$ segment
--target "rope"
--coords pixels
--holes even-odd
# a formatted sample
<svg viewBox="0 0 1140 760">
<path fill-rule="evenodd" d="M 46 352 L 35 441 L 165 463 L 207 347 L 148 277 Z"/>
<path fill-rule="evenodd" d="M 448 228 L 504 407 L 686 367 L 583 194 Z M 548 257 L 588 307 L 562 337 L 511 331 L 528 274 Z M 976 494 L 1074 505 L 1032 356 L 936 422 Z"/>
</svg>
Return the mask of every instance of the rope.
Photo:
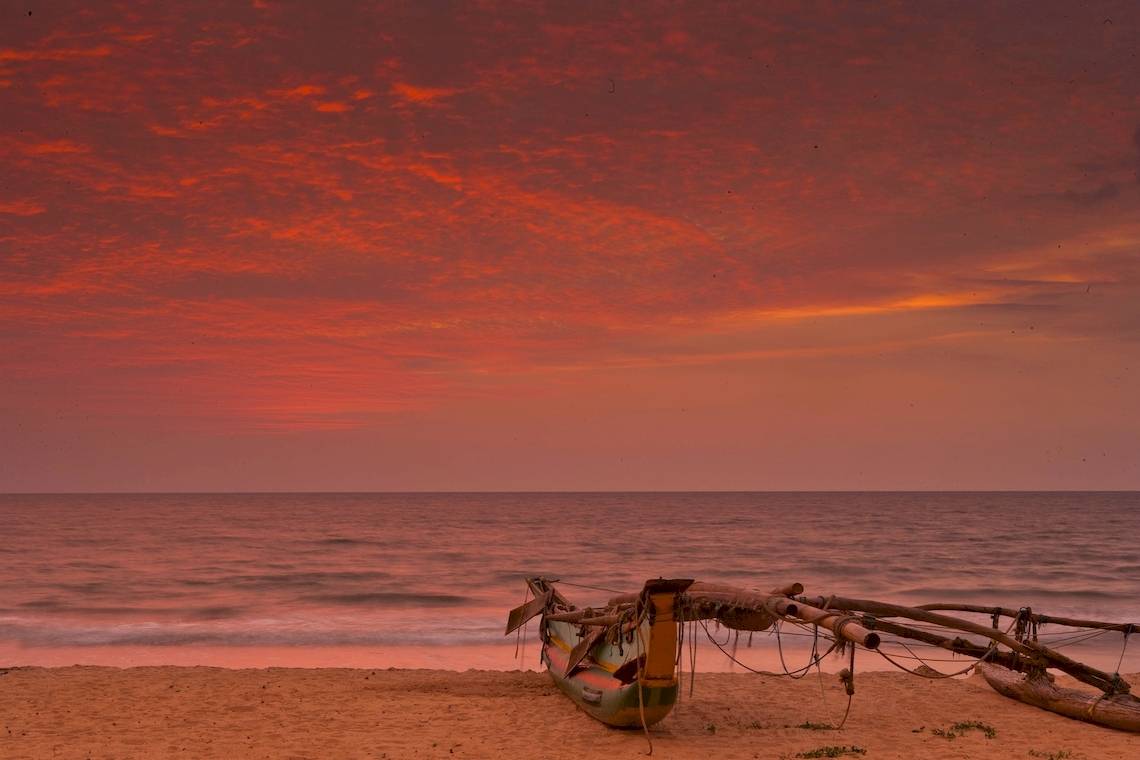
<svg viewBox="0 0 1140 760">
<path fill-rule="evenodd" d="M 1113 686 L 1114 690 L 1119 689 L 1121 685 L 1121 680 L 1119 672 L 1126 652 L 1129 641 L 1129 637 L 1133 631 L 1134 625 L 1128 624 L 1123 634 L 1123 641 L 1122 650 L 1116 667 L 1113 676 Z M 1091 716 L 1091 708 L 1090 713 Z"/>
<path fill-rule="evenodd" d="M 678 634 L 674 668 L 675 667 L 678 675 L 677 694 L 679 703 L 683 694 L 684 678 L 684 671 L 683 656 L 685 641 L 685 623 L 683 615 L 678 621 Z"/>
<path fill-rule="evenodd" d="M 1075 634 L 1066 634 L 1066 638 L 1058 639 L 1050 642 L 1049 646 L 1055 649 L 1066 647 L 1092 640 L 1108 633 L 1108 630 L 1087 630 L 1083 632 Z"/>
<path fill-rule="evenodd" d="M 899 641 L 899 645 L 903 647 L 911 656 L 923 665 L 930 669 L 938 673 L 937 669 L 933 668 L 926 660 L 919 656 L 905 643 Z M 991 647 L 982 656 L 975 661 L 974 665 L 969 666 L 972 668 L 978 662 L 991 656 L 991 652 L 995 651 L 995 647 Z"/>
<path fill-rule="evenodd" d="M 592 585 L 576 583 L 563 580 L 553 581 L 553 582 L 568 586 L 585 589 L 603 591 L 615 594 L 622 594 L 626 591 Z"/>
<path fill-rule="evenodd" d="M 697 644 L 695 632 L 696 622 L 691 620 L 689 635 L 690 659 L 690 698 L 692 698 L 694 692 L 695 684 L 697 649 Z"/>
<path fill-rule="evenodd" d="M 812 666 L 816 666 L 834 651 L 841 648 L 843 644 L 840 639 L 835 639 L 832 646 L 822 655 L 818 655 L 819 626 L 813 626 L 812 633 L 812 648 L 809 654 L 809 664 L 795 671 L 789 671 L 784 659 L 782 644 L 783 628 L 781 623 L 791 621 L 777 621 L 775 630 L 780 661 L 785 675 L 795 680 L 806 677 Z M 801 675 L 794 675 L 803 671 Z M 821 694 L 822 692 L 822 679 L 821 681 Z M 792 634 L 796 635 L 807 635 L 805 634 Z"/>
<path fill-rule="evenodd" d="M 827 702 L 825 685 L 822 670 L 823 669 L 817 665 L 816 670 L 818 683 L 820 690 L 820 699 L 824 706 L 824 710 L 826 711 L 826 702 Z"/>
<path fill-rule="evenodd" d="M 851 623 L 859 622 L 861 619 L 860 615 L 848 614 L 846 615 L 840 615 L 836 616 L 833 626 L 834 626 L 833 630 L 837 637 L 841 637 L 844 628 Z"/>
<path fill-rule="evenodd" d="M 649 748 L 647 753 L 650 757 L 653 753 L 653 744 L 649 733 L 644 711 L 644 701 L 642 679 L 647 662 L 647 655 L 643 662 L 641 655 L 642 650 L 645 649 L 643 638 L 642 626 L 642 622 L 639 618 L 637 628 L 637 655 L 638 669 L 636 686 L 638 694 L 639 712 L 641 724 Z"/>
<path fill-rule="evenodd" d="M 892 657 L 881 650 L 876 650 L 877 653 L 895 667 L 909 674 L 932 680 L 936 680 L 955 677 L 966 673 L 973 669 L 977 664 L 986 660 L 999 650 L 992 646 L 986 653 L 972 662 L 966 667 L 961 670 L 954 673 L 945 674 L 938 671 L 930 666 L 920 658 L 912 654 L 912 656 L 936 674 L 933 675 L 911 669 L 895 661 Z"/>
<path fill-rule="evenodd" d="M 818 647 L 818 626 L 814 627 L 812 650 L 809 655 L 809 661 L 803 666 L 793 671 L 788 669 L 783 653 L 780 641 L 781 631 L 780 621 L 777 621 L 776 634 L 782 665 L 784 672 L 780 673 L 756 669 L 741 661 L 732 653 L 725 649 L 731 635 L 722 643 L 717 640 L 704 620 L 690 621 L 690 626 L 699 622 L 709 640 L 733 663 L 754 674 L 776 677 L 804 678 L 814 666 L 821 677 L 821 697 L 825 699 L 822 680 L 823 675 L 819 663 L 837 649 L 841 645 L 841 640 L 833 640 L 832 645 L 820 655 Z M 849 716 L 854 694 L 854 670 L 855 646 L 851 644 L 849 667 L 841 676 L 844 681 L 848 696 L 847 704 L 842 718 L 836 730 L 841 729 Z M 690 698 L 695 680 L 695 638 L 690 630 L 688 637 L 691 658 L 690 681 Z M 639 700 L 639 710 L 644 708 Z M 644 715 L 642 711 L 642 720 L 644 729 Z M 652 754 L 652 745 L 650 741 L 650 754 Z M 647 739 L 649 732 L 645 728 Z M 681 633 L 683 641 L 685 634 Z"/>
<path fill-rule="evenodd" d="M 789 671 L 785 661 L 782 646 L 782 621 L 777 620 L 774 624 L 774 632 L 776 637 L 778 652 L 782 669 L 784 670 L 785 675 L 791 676 L 791 672 Z M 811 655 L 815 653 L 815 638 L 818 634 L 813 634 L 813 642 L 811 651 L 809 653 L 809 660 Z"/>
<path fill-rule="evenodd" d="M 949 657 L 945 658 L 925 657 L 914 654 L 907 655 L 896 652 L 891 652 L 892 656 L 896 658 L 903 659 L 917 660 L 920 664 L 927 664 L 932 662 L 945 663 L 953 663 L 957 664 L 962 662 L 961 657 Z M 891 641 L 886 643 L 903 646 L 902 641 Z"/>
<path fill-rule="evenodd" d="M 790 677 L 794 679 L 801 678 L 822 660 L 835 651 L 836 645 L 834 645 L 821 655 L 813 654 L 812 660 L 806 665 L 793 671 L 788 671 L 785 665 L 785 673 L 780 673 L 755 669 L 733 657 L 709 632 L 706 622 L 701 619 L 700 623 L 704 629 L 707 637 L 730 661 L 750 672 L 755 674 L 776 677 Z M 803 675 L 793 675 L 802 671 Z"/>
<path fill-rule="evenodd" d="M 847 695 L 847 704 L 842 719 L 834 730 L 841 730 L 845 724 L 850 712 L 855 691 L 854 681 L 855 665 L 855 646 L 851 646 L 850 651 L 849 668 L 840 673 L 840 679 L 843 681 Z"/>
</svg>

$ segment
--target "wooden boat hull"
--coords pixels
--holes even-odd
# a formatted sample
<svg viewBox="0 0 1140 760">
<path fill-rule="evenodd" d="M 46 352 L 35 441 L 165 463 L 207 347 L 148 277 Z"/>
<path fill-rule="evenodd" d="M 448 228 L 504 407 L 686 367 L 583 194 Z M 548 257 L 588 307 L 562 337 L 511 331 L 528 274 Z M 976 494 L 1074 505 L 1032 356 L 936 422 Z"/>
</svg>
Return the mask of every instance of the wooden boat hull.
<svg viewBox="0 0 1140 760">
<path fill-rule="evenodd" d="M 547 621 L 546 639 L 541 656 L 554 682 L 580 709 L 601 722 L 619 728 L 637 728 L 654 724 L 666 717 L 675 704 L 678 688 L 676 681 L 661 686 L 638 682 L 636 668 L 622 667 L 636 662 L 636 641 L 623 642 L 623 646 L 602 642 L 592 648 L 589 656 L 568 674 L 570 654 L 581 639 L 574 625 Z"/>
<path fill-rule="evenodd" d="M 1140 732 L 1140 700 L 1130 694 L 1102 695 L 1058 687 L 1044 677 L 1036 678 L 989 663 L 979 663 L 975 668 L 993 689 L 1006 697 L 1071 718 L 1126 731 Z"/>
<path fill-rule="evenodd" d="M 694 581 L 687 579 L 656 579 L 647 581 L 641 592 L 624 605 L 611 606 L 611 612 L 600 615 L 590 608 L 576 609 L 546 578 L 526 579 L 534 598 L 509 612 L 506 633 L 518 631 L 530 619 L 541 615 L 542 659 L 556 685 L 586 713 L 608 725 L 625 728 L 653 725 L 671 711 L 677 696 L 678 619 L 675 615 L 678 598 Z"/>
</svg>

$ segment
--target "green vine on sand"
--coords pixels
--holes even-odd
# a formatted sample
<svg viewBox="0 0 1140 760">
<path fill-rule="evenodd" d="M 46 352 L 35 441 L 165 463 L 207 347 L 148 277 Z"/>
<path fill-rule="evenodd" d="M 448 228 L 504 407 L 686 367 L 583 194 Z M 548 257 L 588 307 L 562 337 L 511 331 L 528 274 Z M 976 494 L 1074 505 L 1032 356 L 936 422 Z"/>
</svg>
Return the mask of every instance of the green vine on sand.
<svg viewBox="0 0 1140 760">
<path fill-rule="evenodd" d="M 966 721 L 953 723 L 948 729 L 932 729 L 931 733 L 936 736 L 940 736 L 949 740 L 953 740 L 971 730 L 978 730 L 982 732 L 988 740 L 996 737 L 996 730 L 988 724 L 977 721 Z"/>
<path fill-rule="evenodd" d="M 797 753 L 795 758 L 835 758 L 850 755 L 864 755 L 867 751 L 866 749 L 855 745 L 849 746 L 844 745 L 840 746 L 833 745 L 820 747 L 813 750 Z"/>
</svg>

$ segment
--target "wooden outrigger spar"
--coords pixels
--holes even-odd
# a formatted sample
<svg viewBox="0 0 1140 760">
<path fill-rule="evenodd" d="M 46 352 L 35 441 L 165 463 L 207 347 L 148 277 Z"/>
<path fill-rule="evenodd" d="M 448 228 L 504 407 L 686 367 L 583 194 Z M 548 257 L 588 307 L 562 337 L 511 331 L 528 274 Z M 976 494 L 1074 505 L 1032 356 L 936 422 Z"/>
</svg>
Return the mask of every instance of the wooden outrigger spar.
<svg viewBox="0 0 1140 760">
<path fill-rule="evenodd" d="M 998 693 L 1066 716 L 1118 729 L 1140 732 L 1140 702 L 1117 672 L 1109 674 L 1077 661 L 1037 640 L 1038 627 L 1045 624 L 1123 633 L 1126 641 L 1140 626 L 1042 615 L 1029 610 L 961 604 L 930 604 L 917 607 L 833 596 L 805 596 L 800 583 L 787 584 L 768 593 L 683 579 L 648 580 L 639 592 L 614 596 L 603 608 L 577 608 L 555 588 L 559 581 L 538 577 L 526 581 L 533 599 L 509 612 L 506 634 L 514 632 L 536 617 L 540 617 L 541 657 L 556 684 L 586 713 L 612 726 L 647 727 L 666 717 L 676 700 L 684 623 L 712 620 L 729 629 L 752 632 L 768 630 L 781 621 L 811 626 L 833 642 L 833 650 L 851 646 L 877 651 L 884 635 L 934 646 L 976 660 L 971 664 Z M 1101 691 L 1101 696 L 1053 686 L 1048 670 L 1053 668 Z M 992 618 L 989 626 L 946 612 L 985 614 Z M 853 694 L 853 674 L 849 669 L 844 677 Z M 1002 617 L 1012 620 L 1006 630 L 998 627 Z M 823 657 L 813 655 L 812 667 Z"/>
</svg>

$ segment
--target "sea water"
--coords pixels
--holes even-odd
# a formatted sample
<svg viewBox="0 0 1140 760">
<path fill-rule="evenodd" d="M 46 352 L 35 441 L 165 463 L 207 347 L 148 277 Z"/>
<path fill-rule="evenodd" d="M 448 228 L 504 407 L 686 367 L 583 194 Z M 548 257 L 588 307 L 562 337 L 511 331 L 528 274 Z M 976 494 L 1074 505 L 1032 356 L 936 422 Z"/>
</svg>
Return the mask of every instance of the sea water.
<svg viewBox="0 0 1140 760">
<path fill-rule="evenodd" d="M 835 595 L 904 603 L 957 602 L 1024 607 L 1048 614 L 1140 623 L 1140 493 L 545 493 L 0 495 L 0 666 L 83 664 L 197 664 L 253 667 L 276 665 L 511 669 L 537 666 L 533 627 L 528 642 L 502 635 L 508 609 L 524 601 L 524 576 L 542 575 L 566 581 L 565 595 L 583 604 L 601 604 L 615 591 L 635 591 L 648 577 L 684 577 L 766 590 L 799 580 L 810 595 Z M 1122 633 L 1107 633 L 1074 643 L 1067 653 L 1110 671 L 1140 672 L 1140 639 L 1126 649 Z M 776 667 L 778 650 L 772 632 L 740 638 L 709 628 L 746 665 Z M 789 668 L 802 664 L 810 636 L 784 625 L 781 642 Z M 946 672 L 959 666 L 941 651 L 895 649 L 908 665 L 919 655 Z M 705 645 L 698 670 L 741 668 Z M 1066 643 L 1065 629 L 1046 625 L 1041 640 Z M 860 654 L 860 667 L 886 667 L 878 657 Z"/>
</svg>

